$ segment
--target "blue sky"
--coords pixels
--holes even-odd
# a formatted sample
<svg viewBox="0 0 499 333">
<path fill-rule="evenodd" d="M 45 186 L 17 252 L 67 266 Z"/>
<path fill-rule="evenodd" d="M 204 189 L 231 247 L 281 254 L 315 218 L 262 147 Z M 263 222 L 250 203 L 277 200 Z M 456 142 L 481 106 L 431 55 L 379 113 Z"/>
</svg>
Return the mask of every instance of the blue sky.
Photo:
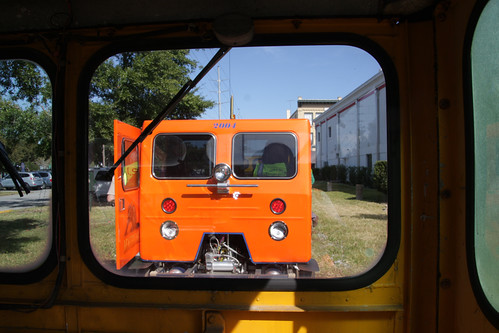
<svg viewBox="0 0 499 333">
<path fill-rule="evenodd" d="M 257 47 L 233 48 L 208 74 L 198 85 L 200 94 L 218 103 L 218 72 L 220 71 L 220 81 L 222 119 L 228 119 L 230 110 L 230 96 L 234 95 L 234 110 L 237 118 L 246 119 L 286 118 L 286 109 L 296 110 L 298 97 L 305 99 L 334 99 L 344 97 L 379 71 L 381 67 L 373 57 L 361 49 L 349 46 L 289 46 L 285 47 Z M 206 64 L 217 51 L 217 49 L 191 50 L 191 58 L 197 60 L 201 66 Z M 199 119 L 219 119 L 218 104 L 207 112 Z"/>
</svg>

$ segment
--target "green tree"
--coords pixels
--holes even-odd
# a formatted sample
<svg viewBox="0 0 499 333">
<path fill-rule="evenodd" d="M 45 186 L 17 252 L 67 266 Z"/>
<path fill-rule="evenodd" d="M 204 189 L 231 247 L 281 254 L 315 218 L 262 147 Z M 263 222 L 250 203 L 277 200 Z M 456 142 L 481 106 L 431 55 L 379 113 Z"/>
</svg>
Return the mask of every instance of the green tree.
<svg viewBox="0 0 499 333">
<path fill-rule="evenodd" d="M 51 123 L 50 114 L 44 111 L 40 115 L 32 106 L 24 110 L 18 105 L 12 101 L 0 100 L 0 140 L 4 143 L 11 160 L 18 165 L 24 163 L 29 169 L 34 170 L 38 169 L 35 161 L 40 158 L 45 159 L 50 158 L 51 144 Z"/>
<path fill-rule="evenodd" d="M 97 68 L 92 79 L 90 88 L 89 151 L 94 161 L 102 161 L 102 146 L 109 146 L 113 139 L 113 119 L 117 119 L 137 127 L 141 127 L 144 120 L 154 119 L 159 112 L 169 103 L 185 83 L 189 80 L 189 75 L 197 68 L 197 63 L 188 58 L 189 50 L 167 50 L 169 51 L 127 52 L 118 54 L 106 60 Z M 180 103 L 166 119 L 191 119 L 200 115 L 208 108 L 213 106 L 215 102 L 206 100 L 193 89 Z"/>
<path fill-rule="evenodd" d="M 40 107 L 46 110 L 50 109 L 52 94 L 51 84 L 47 75 L 40 66 L 32 62 L 24 60 L 5 60 L 0 62 L 0 91 L 3 96 L 8 96 L 9 99 L 18 102 L 25 102 L 37 107 Z"/>
<path fill-rule="evenodd" d="M 107 154 L 112 154 L 110 145 L 113 139 L 113 119 L 118 119 L 140 128 L 144 120 L 153 119 L 172 99 L 187 81 L 197 66 L 196 62 L 188 58 L 189 50 L 170 50 L 150 52 L 129 52 L 118 54 L 108 59 L 97 68 L 90 85 L 89 104 L 89 152 L 95 151 L 94 161 L 101 160 L 103 146 L 108 148 Z M 0 61 L 0 90 L 1 96 L 0 125 L 0 140 L 3 140 L 15 163 L 34 161 L 41 158 L 49 158 L 51 154 L 51 108 L 52 90 L 50 80 L 42 68 L 31 62 L 22 60 Z M 215 104 L 198 95 L 194 88 L 167 118 L 172 119 L 188 119 L 196 117 Z"/>
<path fill-rule="evenodd" d="M 49 160 L 51 156 L 52 130 L 52 117 L 51 108 L 52 90 L 49 78 L 42 68 L 33 62 L 22 60 L 6 60 L 0 62 L 0 91 L 2 95 L 0 101 L 0 139 L 4 144 L 11 159 L 18 166 L 23 162 L 28 169 L 35 170 L 39 169 L 37 161 Z"/>
<path fill-rule="evenodd" d="M 153 119 L 172 99 L 184 84 L 189 80 L 189 76 L 196 68 L 196 62 L 187 57 L 189 50 L 171 50 L 165 51 L 122 53 L 108 59 L 98 67 L 92 79 L 90 95 L 91 103 L 99 104 L 115 115 L 121 120 L 135 126 L 141 126 L 144 120 Z M 213 102 L 205 100 L 196 94 L 195 90 L 185 97 L 168 119 L 191 119 L 203 113 L 205 109 L 214 106 Z"/>
</svg>

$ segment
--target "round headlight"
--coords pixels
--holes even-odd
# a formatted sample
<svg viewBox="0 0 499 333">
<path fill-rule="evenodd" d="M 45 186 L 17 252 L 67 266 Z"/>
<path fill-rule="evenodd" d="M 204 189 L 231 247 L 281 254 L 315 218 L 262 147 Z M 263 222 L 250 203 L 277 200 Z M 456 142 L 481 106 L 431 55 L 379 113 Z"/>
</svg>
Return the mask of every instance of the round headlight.
<svg viewBox="0 0 499 333">
<path fill-rule="evenodd" d="M 229 179 L 229 178 L 231 174 L 231 169 L 228 164 L 222 163 L 217 165 L 214 168 L 214 176 L 218 183 L 219 182 L 224 182 Z"/>
<path fill-rule="evenodd" d="M 269 228 L 269 234 L 271 238 L 277 241 L 280 241 L 286 238 L 288 234 L 288 229 L 285 223 L 281 221 L 276 221 L 271 224 Z"/>
<path fill-rule="evenodd" d="M 162 237 L 168 240 L 172 240 L 176 238 L 178 234 L 179 230 L 178 226 L 175 222 L 171 221 L 165 221 L 167 222 L 163 222 L 161 226 L 160 231 Z"/>
</svg>

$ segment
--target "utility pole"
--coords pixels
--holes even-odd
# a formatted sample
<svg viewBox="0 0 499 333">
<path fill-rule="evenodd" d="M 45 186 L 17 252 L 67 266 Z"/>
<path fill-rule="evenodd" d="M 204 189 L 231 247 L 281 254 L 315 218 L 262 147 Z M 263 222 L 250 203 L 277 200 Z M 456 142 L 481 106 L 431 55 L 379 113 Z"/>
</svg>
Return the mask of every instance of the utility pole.
<svg viewBox="0 0 499 333">
<path fill-rule="evenodd" d="M 231 95 L 230 104 L 230 119 L 235 119 L 234 110 L 234 102 L 233 95 Z"/>
<path fill-rule="evenodd" d="M 218 78 L 217 83 L 218 81 L 218 105 L 219 119 L 221 119 L 221 93 L 220 82 L 221 84 L 220 75 L 220 66 L 218 66 L 217 69 L 218 74 Z"/>
<path fill-rule="evenodd" d="M 102 148 L 102 165 L 105 166 L 106 166 L 105 153 L 105 146 L 103 143 Z"/>
</svg>

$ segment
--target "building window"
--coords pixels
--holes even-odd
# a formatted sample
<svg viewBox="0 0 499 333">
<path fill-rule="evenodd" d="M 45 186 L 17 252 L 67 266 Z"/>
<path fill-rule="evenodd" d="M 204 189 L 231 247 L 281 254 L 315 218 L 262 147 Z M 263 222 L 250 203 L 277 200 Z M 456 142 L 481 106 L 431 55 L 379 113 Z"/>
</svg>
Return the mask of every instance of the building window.
<svg viewBox="0 0 499 333">
<path fill-rule="evenodd" d="M 315 115 L 311 112 L 305 112 L 304 114 L 304 118 L 309 120 L 310 124 L 312 124 L 314 116 L 313 118 L 313 115 Z"/>
</svg>

